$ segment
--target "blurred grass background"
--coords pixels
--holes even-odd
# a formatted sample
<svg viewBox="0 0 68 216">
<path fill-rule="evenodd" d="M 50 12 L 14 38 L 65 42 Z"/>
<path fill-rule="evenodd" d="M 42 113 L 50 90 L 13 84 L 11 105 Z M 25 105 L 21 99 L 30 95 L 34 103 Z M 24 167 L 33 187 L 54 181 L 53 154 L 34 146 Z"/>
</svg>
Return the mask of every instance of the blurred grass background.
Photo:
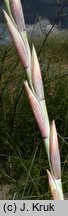
<svg viewBox="0 0 68 216">
<path fill-rule="evenodd" d="M 9 191 L 8 198 L 11 197 L 11 199 L 51 199 L 51 195 L 49 191 L 46 170 L 49 166 L 48 163 L 45 149 L 37 124 L 35 120 L 26 94 L 23 85 L 23 80 L 27 78 L 24 70 L 17 55 L 16 51 L 12 45 L 6 46 L 0 46 L 0 185 L 10 185 L 10 189 Z M 68 132 L 68 85 L 68 39 L 60 39 L 56 37 L 51 37 L 46 41 L 45 45 L 41 51 L 39 58 L 42 74 L 44 86 L 46 102 L 50 121 L 55 120 L 58 134 L 60 153 L 61 157 L 62 175 L 62 181 L 65 198 L 68 194 Z M 39 53 L 39 49 L 43 41 L 39 40 L 34 42 L 37 53 Z"/>
</svg>

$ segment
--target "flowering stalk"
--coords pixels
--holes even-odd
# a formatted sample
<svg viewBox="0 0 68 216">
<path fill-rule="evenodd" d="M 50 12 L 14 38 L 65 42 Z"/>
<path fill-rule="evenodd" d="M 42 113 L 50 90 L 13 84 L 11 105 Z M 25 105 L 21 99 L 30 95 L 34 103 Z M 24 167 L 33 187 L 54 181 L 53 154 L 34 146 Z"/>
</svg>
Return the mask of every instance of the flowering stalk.
<svg viewBox="0 0 68 216">
<path fill-rule="evenodd" d="M 39 127 L 43 140 L 45 145 L 51 172 L 47 171 L 49 183 L 50 188 L 53 199 L 59 200 L 64 199 L 63 196 L 61 178 L 61 172 L 60 159 L 60 155 L 58 146 L 58 142 L 57 133 L 54 121 L 53 122 L 50 129 L 49 117 L 48 116 L 46 104 L 44 95 L 44 91 L 42 79 L 41 71 L 39 63 L 36 52 L 34 47 L 33 45 L 32 53 L 33 54 L 31 54 L 27 36 L 26 28 L 24 18 L 22 6 L 20 0 L 4 0 L 6 4 L 8 12 L 8 15 L 4 10 L 4 15 L 7 22 L 8 28 L 10 32 L 12 39 L 16 48 L 20 58 L 27 74 L 28 82 L 26 80 L 24 83 L 25 88 L 30 101 L 31 106 Z"/>
</svg>

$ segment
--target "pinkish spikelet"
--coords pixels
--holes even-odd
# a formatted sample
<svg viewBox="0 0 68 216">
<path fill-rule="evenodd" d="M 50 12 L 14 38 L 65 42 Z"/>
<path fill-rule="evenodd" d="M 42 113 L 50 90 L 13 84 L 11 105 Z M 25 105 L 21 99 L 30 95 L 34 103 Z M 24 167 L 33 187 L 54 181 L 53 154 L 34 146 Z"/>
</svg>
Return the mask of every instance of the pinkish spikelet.
<svg viewBox="0 0 68 216">
<path fill-rule="evenodd" d="M 37 121 L 37 122 L 39 126 L 39 128 L 41 132 L 43 139 L 47 138 L 48 137 L 47 126 L 45 120 L 44 115 L 40 106 L 39 102 L 38 101 L 32 92 L 29 86 L 28 87 L 28 83 L 26 80 L 24 83 L 25 88 L 29 98 L 31 106 L 32 106 L 33 112 Z"/>
<path fill-rule="evenodd" d="M 60 179 L 61 177 L 61 171 L 60 160 L 60 156 L 58 142 L 57 132 L 56 129 L 55 122 L 53 121 L 51 126 L 50 135 L 50 159 L 52 167 L 53 173 L 56 179 Z"/>
<path fill-rule="evenodd" d="M 26 29 L 24 18 L 23 9 L 21 3 L 21 1 L 19 0 L 9 0 L 10 4 L 10 9 L 11 7 L 12 14 L 17 25 L 19 30 L 21 31 L 25 31 Z"/>
<path fill-rule="evenodd" d="M 60 200 L 60 195 L 58 191 L 57 190 L 55 183 L 51 174 L 49 171 L 50 170 L 47 170 L 48 180 L 51 193 L 53 200 Z"/>
<path fill-rule="evenodd" d="M 28 68 L 29 66 L 29 58 L 27 48 L 25 42 L 24 38 L 23 40 L 20 34 L 11 20 L 7 13 L 4 11 L 4 15 L 7 22 L 7 25 L 10 33 L 12 37 L 13 42 L 16 48 L 21 60 L 23 64 L 24 68 Z"/>
<path fill-rule="evenodd" d="M 32 56 L 32 81 L 35 91 L 37 95 L 40 100 L 44 100 L 44 93 L 42 79 L 40 67 L 36 52 L 34 47 L 33 45 Z"/>
</svg>

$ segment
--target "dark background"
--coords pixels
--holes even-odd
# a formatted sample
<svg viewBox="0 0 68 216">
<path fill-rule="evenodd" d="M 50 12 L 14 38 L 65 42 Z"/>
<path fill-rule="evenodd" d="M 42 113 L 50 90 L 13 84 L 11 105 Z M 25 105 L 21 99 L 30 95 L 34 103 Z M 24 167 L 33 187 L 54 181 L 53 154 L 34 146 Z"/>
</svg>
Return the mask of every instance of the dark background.
<svg viewBox="0 0 68 216">
<path fill-rule="evenodd" d="M 24 12 L 25 20 L 27 24 L 33 24 L 35 22 L 36 18 L 37 17 L 42 16 L 40 17 L 45 18 L 49 20 L 53 23 L 53 22 L 59 11 L 62 6 L 61 2 L 60 4 L 57 4 L 57 0 L 22 0 L 21 3 L 22 1 Z M 60 1 L 64 4 L 63 15 L 61 14 L 62 15 L 58 17 L 58 22 L 57 22 L 58 24 L 60 20 L 61 26 L 63 28 L 68 28 L 68 0 L 62 0 Z M 4 6 L 4 0 L 1 0 L 0 3 L 0 23 L 5 22 L 3 15 L 2 9 Z"/>
</svg>

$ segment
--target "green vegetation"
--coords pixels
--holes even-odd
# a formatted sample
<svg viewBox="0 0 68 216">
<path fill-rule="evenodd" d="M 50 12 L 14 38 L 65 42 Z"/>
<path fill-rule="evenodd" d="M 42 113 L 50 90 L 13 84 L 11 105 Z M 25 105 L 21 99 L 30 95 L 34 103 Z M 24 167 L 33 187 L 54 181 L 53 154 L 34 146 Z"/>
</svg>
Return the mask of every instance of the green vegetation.
<svg viewBox="0 0 68 216">
<path fill-rule="evenodd" d="M 23 79 L 26 79 L 26 75 L 14 48 L 10 45 L 11 46 L 0 46 L 0 184 L 5 183 L 11 184 L 11 194 L 12 198 L 19 199 L 52 199 L 48 189 L 47 177 L 46 170 L 48 167 L 48 163 L 44 145 L 38 128 L 31 109 L 25 90 L 23 86 Z M 68 136 L 67 132 L 68 124 L 68 40 L 66 39 L 59 40 L 58 38 L 54 37 L 50 37 L 46 42 L 44 47 L 41 52 L 39 58 L 42 73 L 45 92 L 45 95 L 50 121 L 55 120 L 57 128 L 58 134 L 59 143 L 61 159 L 63 188 L 65 196 L 68 191 Z M 42 41 L 34 41 L 35 47 L 38 54 Z"/>
</svg>

